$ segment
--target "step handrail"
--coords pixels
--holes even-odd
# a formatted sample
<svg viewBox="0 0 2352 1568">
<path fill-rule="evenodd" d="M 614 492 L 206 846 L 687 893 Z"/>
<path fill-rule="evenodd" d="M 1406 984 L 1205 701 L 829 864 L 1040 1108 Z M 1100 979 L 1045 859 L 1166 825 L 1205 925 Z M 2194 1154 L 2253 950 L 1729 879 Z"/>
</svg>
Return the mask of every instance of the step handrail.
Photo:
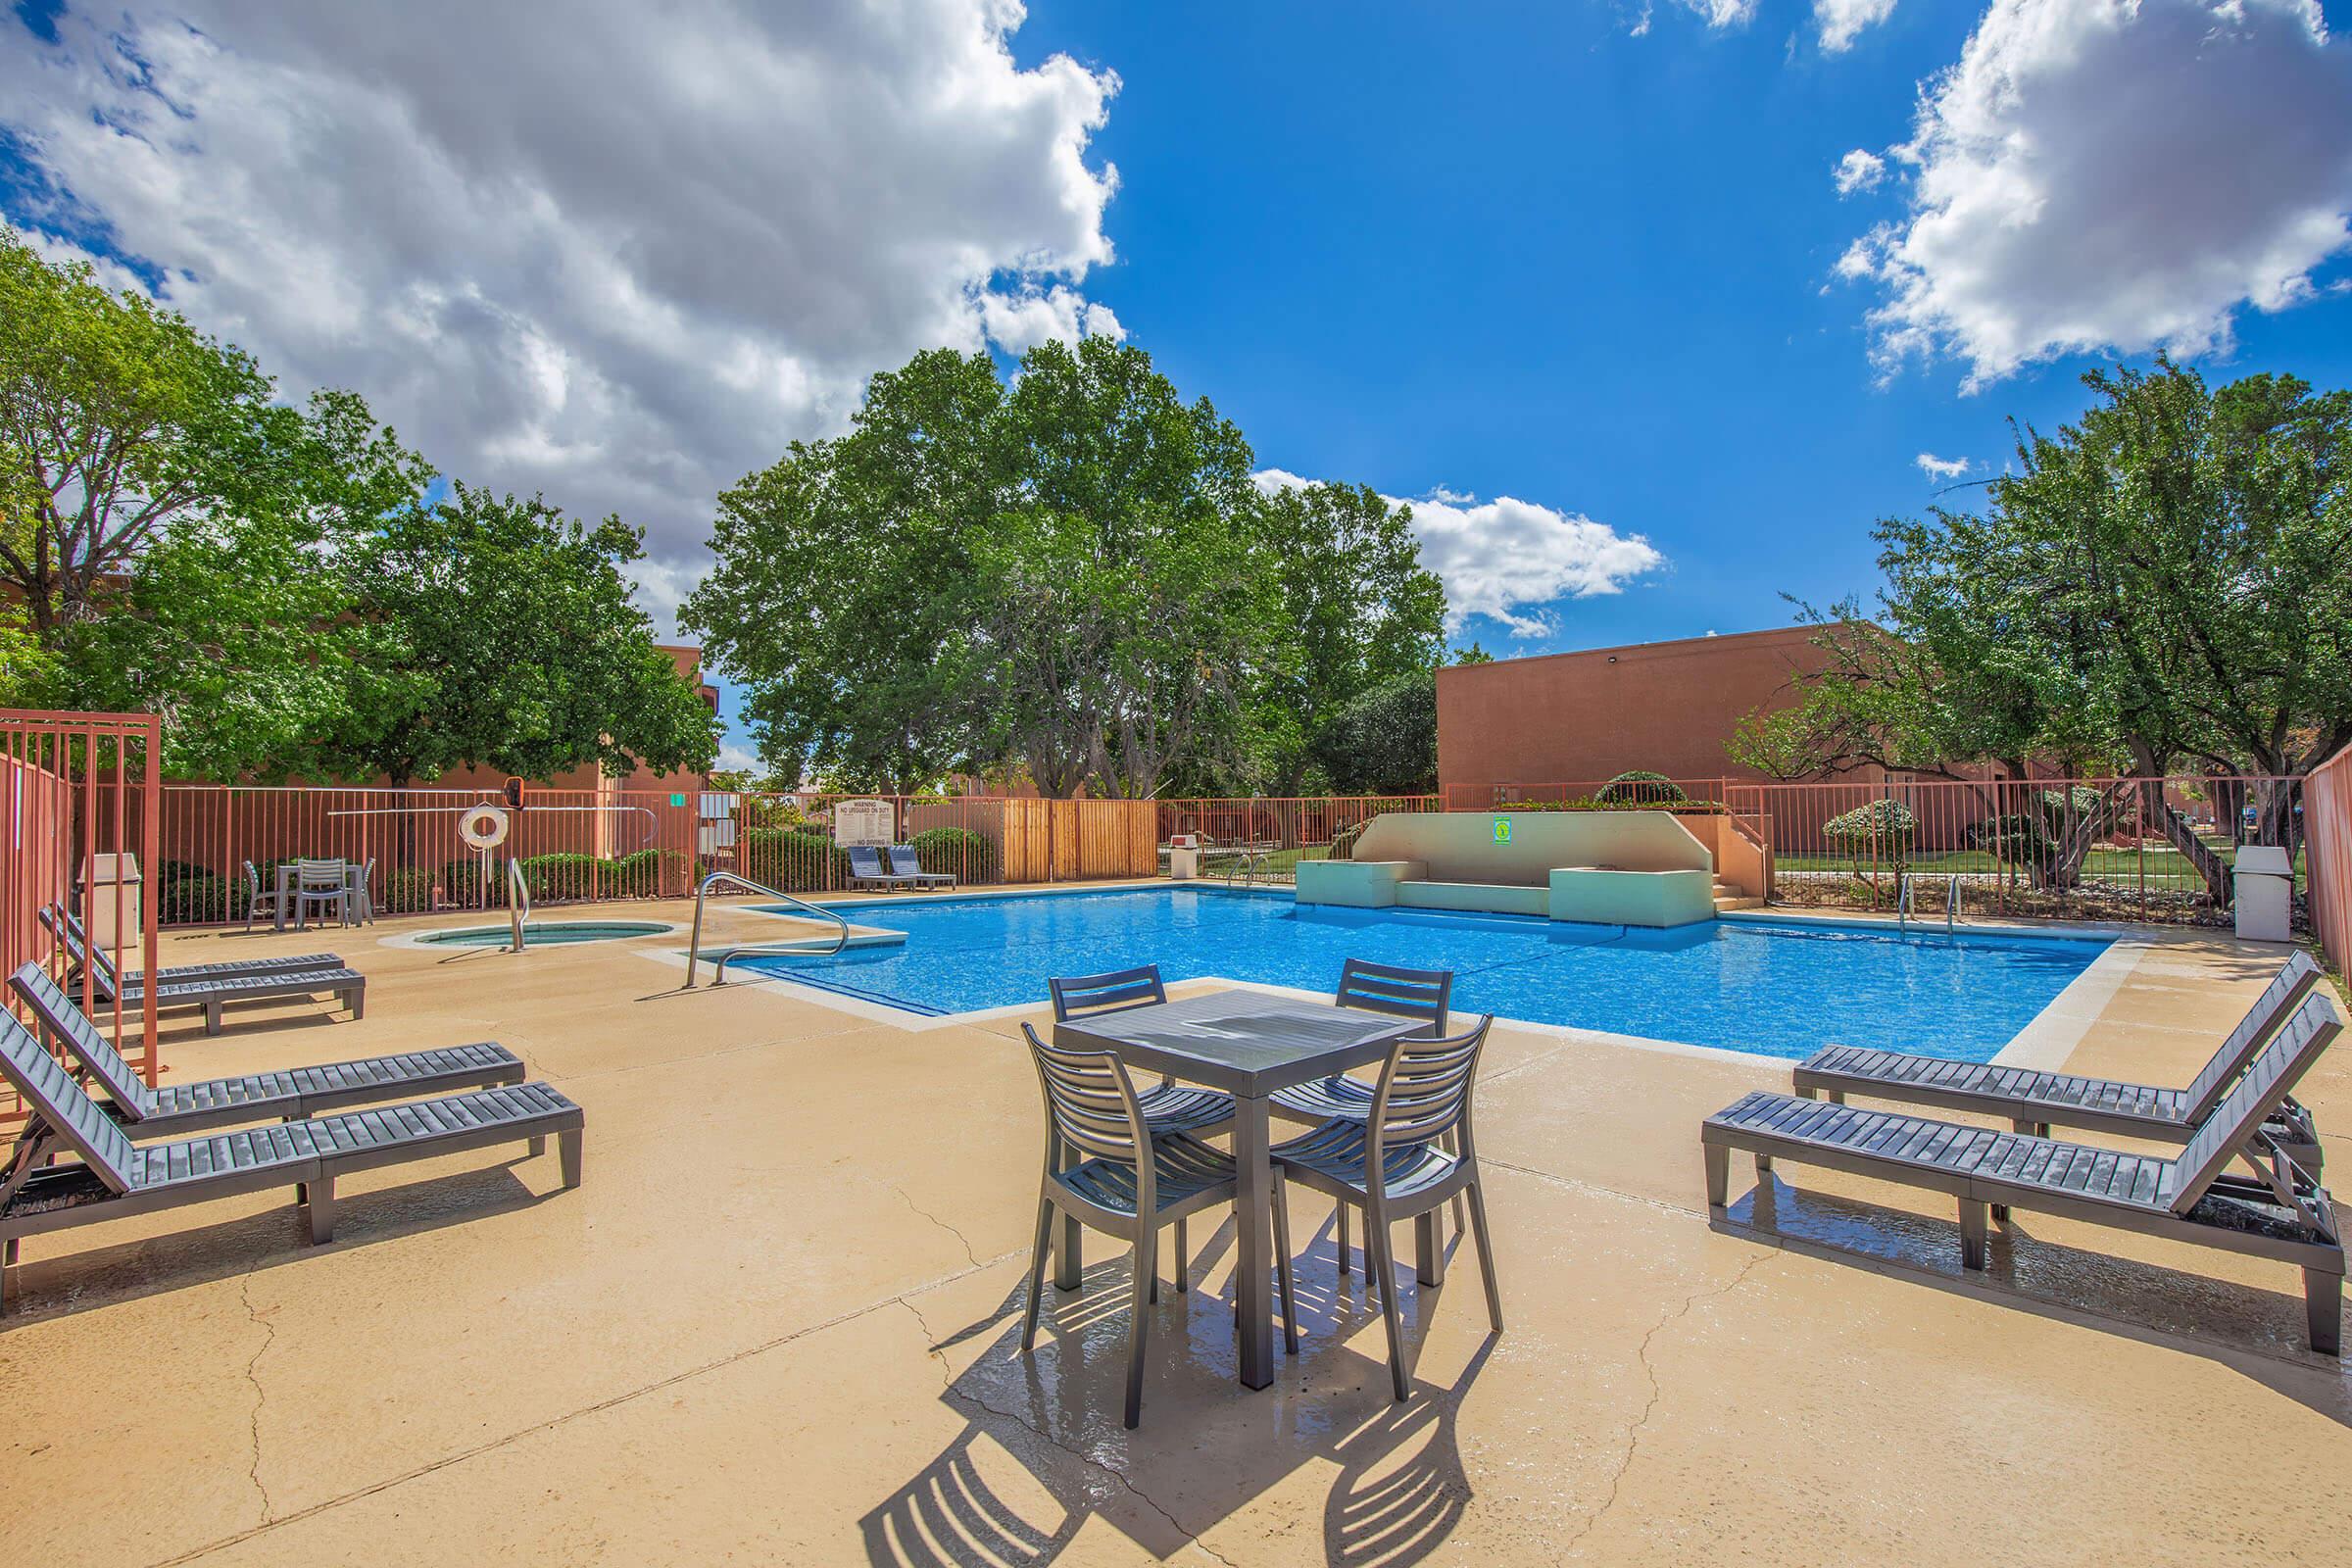
<svg viewBox="0 0 2352 1568">
<path fill-rule="evenodd" d="M 532 908 L 526 878 L 516 858 L 509 856 L 507 860 L 513 941 L 507 952 L 518 954 L 526 950 L 525 930 Z"/>
<path fill-rule="evenodd" d="M 815 917 L 832 920 L 838 928 L 833 947 L 824 951 L 823 956 L 837 955 L 845 949 L 852 933 L 849 920 L 837 912 L 730 871 L 718 870 L 709 873 L 698 885 L 694 917 L 690 936 L 689 958 L 685 989 L 694 989 L 707 898 L 714 887 L 724 883 L 752 893 L 776 899 Z M 735 956 L 766 951 L 812 952 L 806 948 L 783 949 L 778 942 L 731 947 L 715 958 L 712 987 L 724 984 L 725 965 Z"/>
</svg>

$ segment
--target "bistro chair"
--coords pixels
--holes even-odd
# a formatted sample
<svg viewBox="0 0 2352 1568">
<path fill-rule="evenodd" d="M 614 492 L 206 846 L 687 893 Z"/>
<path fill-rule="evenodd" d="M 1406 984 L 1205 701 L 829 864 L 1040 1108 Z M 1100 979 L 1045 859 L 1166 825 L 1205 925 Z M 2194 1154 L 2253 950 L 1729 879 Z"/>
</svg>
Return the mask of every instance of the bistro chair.
<svg viewBox="0 0 2352 1568">
<path fill-rule="evenodd" d="M 374 923 L 376 918 L 372 888 L 377 860 L 372 855 L 365 862 L 364 867 L 350 883 L 352 913 L 355 923 Z"/>
<path fill-rule="evenodd" d="M 1386 1328 L 1395 1398 L 1409 1398 L 1390 1230 L 1398 1219 L 1419 1219 L 1425 1269 L 1434 1272 L 1442 1263 L 1436 1224 L 1439 1210 L 1458 1195 L 1466 1195 L 1493 1331 L 1501 1332 L 1502 1318 L 1474 1137 L 1472 1095 L 1478 1060 L 1493 1019 L 1487 1014 L 1464 1035 L 1399 1041 L 1374 1085 L 1371 1110 L 1364 1119 L 1335 1118 L 1272 1150 L 1275 1237 L 1284 1261 L 1287 1347 L 1296 1351 L 1296 1324 L 1288 1308 L 1288 1184 L 1294 1180 L 1333 1198 L 1342 1216 L 1351 1204 L 1364 1210 L 1367 1276 L 1379 1294 Z"/>
<path fill-rule="evenodd" d="M 1167 1002 L 1157 965 L 1145 966 L 1091 976 L 1048 980 L 1056 1023 Z M 1165 1075 L 1155 1084 L 1138 1092 L 1139 1103 L 1154 1136 L 1180 1132 L 1206 1135 L 1229 1127 L 1236 1111 L 1230 1095 L 1206 1088 L 1181 1085 Z"/>
<path fill-rule="evenodd" d="M 248 890 L 248 906 L 245 929 L 250 933 L 256 918 L 266 914 L 274 922 L 280 918 L 279 895 L 273 885 L 265 892 L 261 876 L 253 861 L 247 859 L 242 863 Z"/>
<path fill-rule="evenodd" d="M 307 915 L 315 908 L 323 922 L 330 908 L 341 922 L 348 923 L 351 898 L 345 861 L 341 859 L 297 859 L 293 889 L 297 929 L 303 928 Z"/>
<path fill-rule="evenodd" d="M 1158 1231 L 1202 1210 L 1234 1200 L 1238 1173 L 1231 1155 L 1185 1133 L 1152 1135 L 1128 1072 L 1113 1053 L 1069 1052 L 1046 1043 L 1027 1022 L 1022 1028 L 1039 1074 L 1049 1125 L 1021 1342 L 1023 1355 L 1033 1353 L 1055 1210 L 1089 1228 L 1131 1243 L 1130 1321 L 1124 1425 L 1138 1427 L 1151 1302 L 1156 1298 Z M 1276 1209 L 1276 1243 L 1281 1298 L 1294 1350 L 1296 1335 L 1287 1218 Z M 1177 1289 L 1187 1289 L 1186 1263 L 1180 1247 Z"/>
<path fill-rule="evenodd" d="M 1447 1026 L 1452 971 L 1409 969 L 1351 958 L 1346 960 L 1335 996 L 1335 1004 L 1418 1020 L 1427 1025 L 1418 1038 L 1442 1037 Z M 1271 1099 L 1274 1111 L 1315 1125 L 1338 1118 L 1362 1122 L 1370 1115 L 1375 1086 L 1348 1074 L 1338 1074 L 1276 1092 Z M 1336 1244 L 1343 1276 L 1348 1271 L 1348 1213 L 1343 1204 L 1336 1217 Z M 1458 1203 L 1454 1214 L 1457 1231 L 1467 1222 Z"/>
</svg>

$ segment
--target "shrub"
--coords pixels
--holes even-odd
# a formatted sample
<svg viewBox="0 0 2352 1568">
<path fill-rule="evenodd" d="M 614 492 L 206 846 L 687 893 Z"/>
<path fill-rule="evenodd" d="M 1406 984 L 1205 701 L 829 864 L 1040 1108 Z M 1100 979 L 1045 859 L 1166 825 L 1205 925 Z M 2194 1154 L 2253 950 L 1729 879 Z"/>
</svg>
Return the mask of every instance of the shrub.
<svg viewBox="0 0 2352 1568">
<path fill-rule="evenodd" d="M 1824 841 L 1834 850 L 1857 858 L 1899 860 L 1907 856 L 1917 829 L 1913 813 L 1899 802 L 1881 798 L 1832 819 L 1822 826 Z"/>
<path fill-rule="evenodd" d="M 964 828 L 944 826 L 924 830 L 910 840 L 922 871 L 953 874 L 967 882 L 993 882 L 999 878 L 998 845 L 981 833 Z"/>
<path fill-rule="evenodd" d="M 845 885 L 848 875 L 848 855 L 827 836 L 813 832 L 786 829 L 755 828 L 738 836 L 740 865 L 745 876 L 784 891 L 795 892 L 831 889 Z"/>
<path fill-rule="evenodd" d="M 526 888 L 534 903 L 553 900 L 586 898 L 599 891 L 611 896 L 612 863 L 588 854 L 556 852 L 523 858 L 520 862 Z"/>
<path fill-rule="evenodd" d="M 506 874 L 504 858 L 494 855 L 491 861 L 489 885 L 485 896 L 481 858 L 475 855 L 466 855 L 443 863 L 438 873 L 445 895 L 452 903 L 466 906 L 503 906 L 506 902 Z"/>
<path fill-rule="evenodd" d="M 157 892 L 159 924 L 168 925 L 242 920 L 251 899 L 240 868 L 234 878 L 221 878 L 198 865 L 169 860 L 160 864 Z"/>
<path fill-rule="evenodd" d="M 2043 858 L 2050 842 L 2042 817 L 2038 813 L 2019 812 L 1990 817 L 1971 828 L 1968 834 L 1972 844 L 2001 861 L 2012 864 L 2031 863 Z"/>
<path fill-rule="evenodd" d="M 383 911 L 390 913 L 410 913 L 428 912 L 433 907 L 432 891 L 435 875 L 429 867 L 413 867 L 392 870 L 382 875 Z"/>
<path fill-rule="evenodd" d="M 1636 769 L 1620 773 L 1605 784 L 1593 799 L 1601 805 L 1642 804 L 1646 805 L 1682 803 L 1688 799 L 1686 794 L 1672 779 L 1653 771 Z"/>
<path fill-rule="evenodd" d="M 611 897 L 646 898 L 661 896 L 665 869 L 675 874 L 680 882 L 691 882 L 696 869 L 690 858 L 679 851 L 648 848 L 621 857 L 608 863 L 607 894 Z"/>
</svg>

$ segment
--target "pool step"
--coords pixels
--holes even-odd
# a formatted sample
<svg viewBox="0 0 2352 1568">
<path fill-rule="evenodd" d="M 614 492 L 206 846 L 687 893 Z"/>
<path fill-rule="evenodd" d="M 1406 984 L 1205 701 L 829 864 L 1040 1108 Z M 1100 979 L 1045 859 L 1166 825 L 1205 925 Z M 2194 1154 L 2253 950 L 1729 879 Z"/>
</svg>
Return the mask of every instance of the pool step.
<svg viewBox="0 0 2352 1568">
<path fill-rule="evenodd" d="M 1721 913 L 1730 910 L 1762 907 L 1766 902 L 1763 898 L 1748 895 L 1740 888 L 1717 878 L 1713 882 L 1713 902 L 1716 912 Z"/>
</svg>

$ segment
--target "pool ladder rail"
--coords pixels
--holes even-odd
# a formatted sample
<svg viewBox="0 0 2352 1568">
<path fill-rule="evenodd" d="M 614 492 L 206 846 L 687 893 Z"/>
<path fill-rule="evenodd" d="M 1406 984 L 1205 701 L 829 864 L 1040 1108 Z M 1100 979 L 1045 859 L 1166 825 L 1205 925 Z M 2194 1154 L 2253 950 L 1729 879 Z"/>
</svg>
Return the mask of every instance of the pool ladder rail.
<svg viewBox="0 0 2352 1568">
<path fill-rule="evenodd" d="M 526 927 L 532 908 L 526 878 L 516 858 L 509 855 L 507 861 L 512 930 L 512 944 L 505 952 L 519 954 L 526 950 Z"/>
<path fill-rule="evenodd" d="M 1905 928 L 1911 919 L 1913 904 L 1912 891 L 1916 878 L 1916 873 L 1905 872 L 1901 878 L 1898 890 L 1898 929 Z M 1951 873 L 1947 879 L 1945 894 L 1946 931 L 1950 933 L 1955 931 L 1961 880 L 1958 873 Z"/>
<path fill-rule="evenodd" d="M 808 939 L 779 939 L 772 943 L 751 944 L 727 948 L 715 956 L 711 988 L 725 984 L 725 967 L 734 957 L 770 953 L 828 956 L 838 955 L 847 947 L 851 933 L 850 923 L 842 914 L 726 870 L 709 873 L 698 886 L 690 938 L 688 969 L 684 989 L 693 989 L 701 952 L 701 939 L 707 900 L 713 888 L 725 883 L 741 890 L 778 900 L 813 918 L 832 921 L 837 928 L 833 944 L 829 949 L 813 949 L 807 945 Z"/>
<path fill-rule="evenodd" d="M 1238 879 L 1244 888 L 1253 887 L 1259 870 L 1270 860 L 1273 851 L 1250 848 L 1244 848 L 1240 857 L 1228 869 L 1226 875 L 1226 886 L 1230 889 Z"/>
</svg>

